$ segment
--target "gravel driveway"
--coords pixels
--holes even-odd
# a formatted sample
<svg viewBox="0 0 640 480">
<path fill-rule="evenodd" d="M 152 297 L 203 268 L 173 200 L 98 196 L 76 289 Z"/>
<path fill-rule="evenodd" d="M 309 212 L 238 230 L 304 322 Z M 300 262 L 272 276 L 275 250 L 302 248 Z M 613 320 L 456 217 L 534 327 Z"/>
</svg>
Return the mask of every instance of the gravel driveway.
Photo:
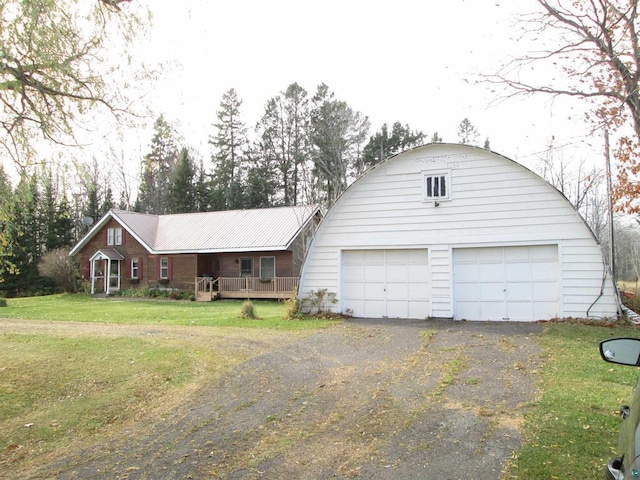
<svg viewBox="0 0 640 480">
<path fill-rule="evenodd" d="M 182 408 L 140 430 L 127 432 L 117 440 L 89 447 L 55 465 L 44 466 L 41 473 L 59 479 L 314 479 L 337 478 L 386 479 L 499 479 L 505 462 L 523 441 L 519 431 L 528 402 L 535 398 L 536 372 L 540 362 L 538 349 L 532 338 L 542 330 L 539 324 L 352 319 L 281 348 L 276 348 L 236 367 L 215 384 L 205 386 L 198 398 L 186 400 Z"/>
</svg>

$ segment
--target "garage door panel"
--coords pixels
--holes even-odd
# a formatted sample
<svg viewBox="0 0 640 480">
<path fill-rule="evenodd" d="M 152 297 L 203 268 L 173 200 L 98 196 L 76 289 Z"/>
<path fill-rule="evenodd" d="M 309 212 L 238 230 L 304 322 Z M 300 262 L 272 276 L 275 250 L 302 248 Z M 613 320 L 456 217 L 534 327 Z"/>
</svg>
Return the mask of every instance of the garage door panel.
<svg viewBox="0 0 640 480">
<path fill-rule="evenodd" d="M 429 298 L 430 278 L 428 266 L 428 251 L 423 249 L 397 250 L 366 250 L 342 252 L 341 309 L 350 308 L 355 316 L 372 317 L 411 318 L 426 318 L 429 314 Z"/>
<path fill-rule="evenodd" d="M 503 319 L 505 314 L 504 309 L 504 301 L 483 301 L 480 307 L 481 315 L 479 320 L 499 320 Z"/>
<path fill-rule="evenodd" d="M 346 282 L 360 282 L 364 281 L 364 271 L 361 265 L 358 266 L 354 265 L 345 265 L 343 268 L 343 280 Z"/>
<path fill-rule="evenodd" d="M 408 285 L 404 284 L 401 285 L 397 284 L 388 283 L 386 287 L 386 296 L 387 300 L 408 300 L 409 297 L 408 292 Z"/>
<path fill-rule="evenodd" d="M 481 283 L 479 286 L 480 298 L 484 301 L 504 301 L 504 283 Z"/>
<path fill-rule="evenodd" d="M 456 303 L 456 318 L 460 320 L 475 319 L 479 320 L 483 319 L 481 317 L 480 302 L 472 302 L 460 301 Z"/>
<path fill-rule="evenodd" d="M 558 316 L 557 311 L 557 302 L 535 302 L 533 305 L 534 318 L 541 319 L 546 319 L 555 318 Z"/>
<path fill-rule="evenodd" d="M 343 301 L 343 307 L 345 311 L 349 310 L 352 312 L 361 312 L 365 311 L 365 304 L 364 300 L 353 299 L 349 299 L 345 298 Z"/>
<path fill-rule="evenodd" d="M 365 264 L 370 265 L 384 265 L 385 258 L 385 254 L 384 250 L 364 250 L 364 260 Z"/>
<path fill-rule="evenodd" d="M 478 269 L 479 277 L 481 282 L 502 282 L 504 278 L 504 271 L 502 264 L 484 264 Z"/>
<path fill-rule="evenodd" d="M 343 265 L 364 265 L 364 251 L 344 251 L 342 257 L 343 261 Z"/>
<path fill-rule="evenodd" d="M 558 297 L 558 292 L 556 284 L 546 283 L 532 283 L 532 296 L 534 301 L 557 301 Z"/>
<path fill-rule="evenodd" d="M 367 318 L 379 318 L 385 316 L 386 308 L 385 301 L 377 299 L 372 299 L 364 302 L 364 312 L 363 316 Z M 354 309 L 354 313 L 359 311 L 355 310 Z"/>
<path fill-rule="evenodd" d="M 507 304 L 507 312 L 508 316 L 506 318 L 513 321 L 522 321 L 531 320 L 533 317 L 533 306 L 532 302 L 528 301 L 519 302 L 515 301 L 509 301 Z"/>
<path fill-rule="evenodd" d="M 488 247 L 486 248 L 481 248 L 477 249 L 477 259 L 480 264 L 493 263 L 502 263 L 502 249 L 499 247 Z"/>
<path fill-rule="evenodd" d="M 419 283 L 415 282 L 411 282 L 408 286 L 408 297 L 410 301 L 427 302 L 429 298 L 429 283 L 425 282 Z"/>
<path fill-rule="evenodd" d="M 532 274 L 532 269 L 530 263 L 523 263 L 519 262 L 517 263 L 509 264 L 505 264 L 504 269 L 504 278 L 507 283 L 513 282 L 530 281 Z"/>
<path fill-rule="evenodd" d="M 462 283 L 467 282 L 471 282 L 476 283 L 478 279 L 479 275 L 479 264 L 468 265 L 470 264 L 458 264 L 454 266 L 454 278 L 456 278 L 458 282 Z"/>
<path fill-rule="evenodd" d="M 363 296 L 365 300 L 370 301 L 376 301 L 384 297 L 385 293 L 385 284 L 380 282 L 376 283 L 369 282 L 369 283 L 364 284 L 364 292 Z"/>
<path fill-rule="evenodd" d="M 363 283 L 345 283 L 343 286 L 343 295 L 345 299 L 353 300 L 354 299 L 364 299 L 364 295 L 365 291 Z"/>
<path fill-rule="evenodd" d="M 405 301 L 399 301 L 391 300 L 387 299 L 386 306 L 386 316 L 390 318 L 408 318 L 408 303 Z"/>
<path fill-rule="evenodd" d="M 516 320 L 534 320 L 555 317 L 559 308 L 559 283 L 558 250 L 556 245 L 524 246 L 465 248 L 453 249 L 454 301 L 454 318 L 460 319 L 497 320 L 505 319 Z"/>
<path fill-rule="evenodd" d="M 403 265 L 395 265 L 387 266 L 386 277 L 387 284 L 388 283 L 396 282 L 407 283 L 409 279 L 409 274 L 406 263 Z"/>
<path fill-rule="evenodd" d="M 408 306 L 409 304 L 408 318 L 422 318 L 426 317 L 425 312 L 429 312 L 429 304 L 428 299 L 424 301 L 409 301 Z"/>
<path fill-rule="evenodd" d="M 531 283 L 517 282 L 510 282 L 507 286 L 508 291 L 507 292 L 509 301 L 530 301 L 532 298 L 532 287 Z"/>
<path fill-rule="evenodd" d="M 504 248 L 504 259 L 506 263 L 517 262 L 528 263 L 530 258 L 530 247 L 526 246 L 514 246 L 512 247 Z"/>
<path fill-rule="evenodd" d="M 557 246 L 553 245 L 539 245 L 529 251 L 533 262 L 543 259 L 550 261 L 552 263 L 556 263 L 558 259 L 558 253 Z"/>
<path fill-rule="evenodd" d="M 532 280 L 538 282 L 555 282 L 558 276 L 558 267 L 556 263 L 552 263 L 544 262 L 545 263 L 535 264 L 535 268 L 532 269 Z"/>
<path fill-rule="evenodd" d="M 385 269 L 384 265 L 364 265 L 364 279 L 366 282 L 370 282 L 383 281 L 385 273 Z"/>
</svg>

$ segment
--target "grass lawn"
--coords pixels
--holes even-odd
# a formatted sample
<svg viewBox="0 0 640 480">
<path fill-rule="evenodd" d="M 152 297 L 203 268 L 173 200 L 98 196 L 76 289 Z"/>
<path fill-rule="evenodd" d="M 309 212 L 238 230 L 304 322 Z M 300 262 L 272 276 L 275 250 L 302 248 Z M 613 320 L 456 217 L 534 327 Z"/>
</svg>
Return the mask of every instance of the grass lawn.
<svg viewBox="0 0 640 480">
<path fill-rule="evenodd" d="M 99 299 L 84 295 L 61 294 L 48 296 L 12 299 L 7 300 L 8 306 L 0 309 L 0 318 L 60 321 L 130 324 L 139 325 L 231 326 L 250 328 L 265 328 L 291 330 L 312 329 L 326 326 L 328 321 L 312 319 L 301 321 L 284 320 L 284 303 L 279 301 L 264 301 L 254 302 L 259 320 L 244 320 L 239 317 L 243 300 L 228 300 L 212 302 L 199 302 L 164 300 L 137 300 L 117 298 Z"/>
<path fill-rule="evenodd" d="M 0 309 L 0 318 L 24 320 L 45 326 L 64 326 L 64 331 L 27 329 L 0 334 L 0 467 L 29 468 L 76 448 L 92 436 L 114 434 L 132 422 L 157 417 L 186 395 L 197 394 L 198 385 L 211 381 L 235 365 L 276 345 L 282 345 L 334 323 L 320 320 L 283 320 L 284 304 L 280 302 L 254 302 L 260 320 L 244 320 L 239 317 L 243 301 L 221 301 L 209 303 L 107 299 L 96 299 L 81 295 L 58 295 L 47 297 L 8 300 L 8 306 Z M 635 326 L 596 326 L 571 323 L 547 323 L 543 334 L 533 338 L 541 345 L 543 365 L 538 373 L 540 395 L 524 408 L 526 443 L 507 464 L 503 479 L 603 478 L 604 463 L 615 454 L 620 420 L 616 413 L 619 406 L 628 402 L 638 369 L 605 363 L 599 357 L 597 346 L 599 341 L 616 336 L 640 336 Z M 91 323 L 114 324 L 114 332 L 109 335 L 97 335 Z M 175 334 L 149 335 L 153 328 L 165 327 Z"/>
<path fill-rule="evenodd" d="M 196 302 L 107 299 L 98 299 L 83 295 L 54 295 L 46 297 L 9 299 L 7 307 L 0 308 L 0 318 L 33 322 L 30 327 L 57 325 L 64 330 L 21 329 L 0 335 L 0 471 L 8 465 L 15 471 L 33 468 L 48 458 L 76 449 L 92 435 L 114 435 L 132 422 L 160 416 L 177 402 L 237 364 L 274 346 L 285 344 L 336 322 L 316 319 L 284 320 L 285 303 L 268 301 L 253 302 L 259 319 L 247 320 L 240 318 L 243 301 Z M 115 328 L 107 335 L 90 324 L 112 324 Z M 163 334 L 150 335 L 155 329 Z"/>
<path fill-rule="evenodd" d="M 525 434 L 526 445 L 517 452 L 509 464 L 507 473 L 503 478 L 518 479 L 541 479 L 568 478 L 597 479 L 604 478 L 604 466 L 607 460 L 618 455 L 617 446 L 620 422 L 617 412 L 621 405 L 628 404 L 633 386 L 639 373 L 637 368 L 609 364 L 601 360 L 598 351 L 598 343 L 606 338 L 622 336 L 640 337 L 639 328 L 630 326 L 601 327 L 568 323 L 549 323 L 539 340 L 543 349 L 544 364 L 540 378 L 541 396 L 531 404 L 526 414 Z"/>
</svg>

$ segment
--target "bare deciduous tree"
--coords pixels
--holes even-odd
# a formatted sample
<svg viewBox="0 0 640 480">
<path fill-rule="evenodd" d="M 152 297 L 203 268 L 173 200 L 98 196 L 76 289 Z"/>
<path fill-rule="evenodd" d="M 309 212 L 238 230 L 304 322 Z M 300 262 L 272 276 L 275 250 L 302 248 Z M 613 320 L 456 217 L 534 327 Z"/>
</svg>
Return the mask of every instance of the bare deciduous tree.
<svg viewBox="0 0 640 480">
<path fill-rule="evenodd" d="M 124 94 L 128 89 L 115 86 L 129 60 L 124 51 L 120 51 L 144 26 L 140 18 L 126 11 L 123 4 L 130 0 L 103 0 L 91 2 L 82 2 L 78 0 L 8 0 L 0 3 L 0 119 L 0 144 L 20 167 L 24 167 L 33 153 L 33 144 L 39 136 L 49 141 L 63 144 L 72 142 L 79 127 L 87 128 L 90 124 L 86 117 L 97 109 L 103 109 L 117 116 L 130 109 L 130 102 Z M 106 61 L 109 55 L 118 58 L 118 62 Z"/>
<path fill-rule="evenodd" d="M 575 97 L 589 102 L 591 113 L 589 120 L 594 122 L 594 127 L 604 126 L 617 134 L 618 142 L 616 157 L 620 165 L 619 186 L 615 193 L 622 207 L 628 211 L 638 211 L 634 201 L 640 194 L 640 184 L 635 180 L 640 171 L 640 43 L 638 39 L 638 0 L 536 0 L 540 8 L 538 13 L 526 16 L 521 20 L 525 36 L 545 44 L 539 52 L 509 61 L 497 74 L 486 77 L 487 81 L 509 87 L 510 94 L 542 94 Z M 549 76 L 539 76 L 540 71 L 551 72 Z"/>
</svg>

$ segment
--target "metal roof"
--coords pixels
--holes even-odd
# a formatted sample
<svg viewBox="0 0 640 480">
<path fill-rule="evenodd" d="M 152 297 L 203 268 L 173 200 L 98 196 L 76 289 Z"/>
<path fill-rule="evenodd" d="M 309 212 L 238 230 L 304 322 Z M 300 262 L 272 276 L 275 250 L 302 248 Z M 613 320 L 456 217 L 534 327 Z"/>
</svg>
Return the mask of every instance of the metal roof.
<svg viewBox="0 0 640 480">
<path fill-rule="evenodd" d="M 319 205 L 257 209 L 162 215 L 152 215 L 120 210 L 111 210 L 74 248 L 70 254 L 77 252 L 111 217 L 117 221 L 134 237 L 152 253 L 207 253 L 245 251 L 263 251 L 286 250 L 301 231 L 319 210 Z"/>
</svg>

